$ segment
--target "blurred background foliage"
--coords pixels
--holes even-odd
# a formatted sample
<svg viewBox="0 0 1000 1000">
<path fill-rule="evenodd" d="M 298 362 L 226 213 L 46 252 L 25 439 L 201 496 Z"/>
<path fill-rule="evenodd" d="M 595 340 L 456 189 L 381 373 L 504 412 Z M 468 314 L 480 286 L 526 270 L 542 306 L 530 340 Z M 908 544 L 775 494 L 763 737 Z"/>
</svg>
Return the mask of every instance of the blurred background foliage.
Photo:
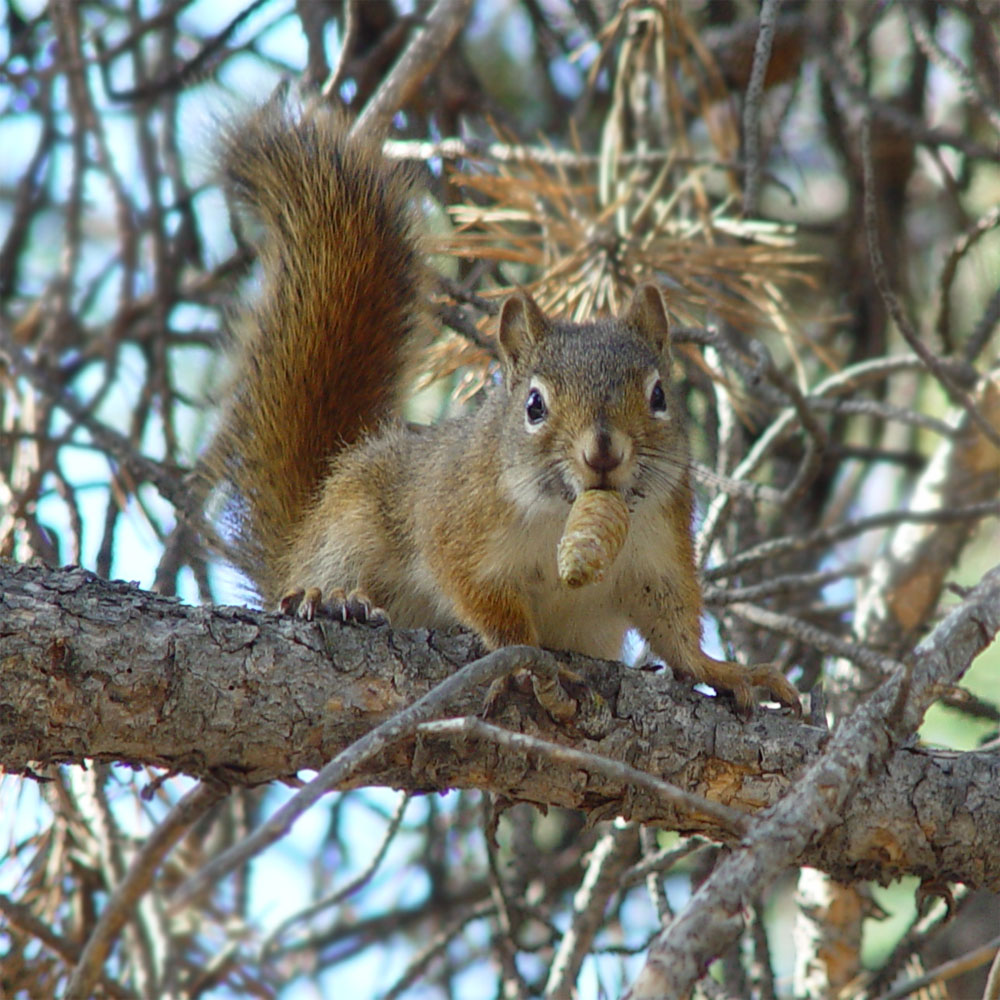
<svg viewBox="0 0 1000 1000">
<path fill-rule="evenodd" d="M 667 291 L 677 328 L 677 378 L 693 425 L 699 532 L 714 643 L 781 663 L 813 698 L 814 717 L 846 715 L 879 678 L 843 645 L 900 655 L 997 559 L 998 467 L 975 417 L 997 431 L 1000 276 L 1000 7 L 995 0 L 622 2 L 604 0 L 477 0 L 461 35 L 396 119 L 387 155 L 409 159 L 426 181 L 425 207 L 441 274 L 432 308 L 442 334 L 428 355 L 418 416 L 430 419 L 467 404 L 495 375 L 489 322 L 503 293 L 523 283 L 551 310 L 573 316 L 616 307 L 639 277 L 657 274 Z M 427 14 L 429 4 L 387 0 L 3 1 L 0 24 L 0 557 L 84 566 L 192 602 L 244 601 L 252 595 L 203 543 L 186 480 L 211 429 L 227 306 L 254 288 L 252 252 L 212 174 L 213 122 L 291 80 L 297 89 L 363 108 Z M 473 791 L 402 801 L 386 789 L 337 795 L 193 918 L 168 918 L 161 905 L 172 884 L 272 812 L 285 790 L 240 791 L 205 817 L 174 854 L 107 965 L 100 995 L 311 997 L 351 988 L 360 996 L 540 996 L 591 849 L 609 833 L 572 814 L 516 806 L 502 816 L 496 849 L 483 836 L 483 804 Z M 188 785 L 185 779 L 107 766 L 51 770 L 44 785 L 2 780 L 0 996 L 55 996 L 123 864 Z M 876 996 L 995 935 L 1000 913 L 995 896 L 957 891 L 952 922 L 939 901 L 918 912 L 915 886 L 817 890 L 846 904 L 819 910 L 804 877 L 783 879 L 754 910 L 745 944 L 717 962 L 704 996 Z M 635 973 L 648 938 L 712 868 L 716 846 L 644 831 L 577 982 L 581 997 L 615 994 Z M 997 740 L 996 649 L 929 713 L 922 738 L 960 752 Z M 926 996 L 979 997 L 989 957 L 965 974 Z M 827 961 L 818 942 L 837 936 L 841 961 Z M 805 624 L 830 638 L 825 646 L 806 640 Z M 765 628 L 757 608 L 782 616 Z"/>
</svg>

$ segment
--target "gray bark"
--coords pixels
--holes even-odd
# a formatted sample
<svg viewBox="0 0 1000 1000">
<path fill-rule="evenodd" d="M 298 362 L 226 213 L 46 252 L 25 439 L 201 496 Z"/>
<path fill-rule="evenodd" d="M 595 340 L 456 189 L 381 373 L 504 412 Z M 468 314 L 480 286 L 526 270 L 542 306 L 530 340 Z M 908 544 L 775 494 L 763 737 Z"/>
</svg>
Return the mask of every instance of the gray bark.
<svg viewBox="0 0 1000 1000">
<path fill-rule="evenodd" d="M 471 636 L 308 623 L 242 608 L 192 607 L 75 569 L 55 571 L 0 562 L 0 764 L 9 772 L 31 773 L 44 765 L 92 760 L 148 764 L 241 786 L 294 777 L 298 770 L 319 768 L 341 750 L 482 652 Z M 765 708 L 744 721 L 723 701 L 706 697 L 665 675 L 560 653 L 559 659 L 585 680 L 563 682 L 580 707 L 571 722 L 558 724 L 541 708 L 529 685 L 514 683 L 493 714 L 493 723 L 616 760 L 743 812 L 755 813 L 774 803 L 821 753 L 830 733 Z M 818 841 L 808 845 L 799 860 L 843 879 L 891 879 L 907 874 L 1000 890 L 1000 755 L 994 752 L 950 753 L 910 745 L 893 748 L 882 769 L 860 781 L 837 823 Z M 612 778 L 467 738 L 417 735 L 376 756 L 353 782 L 428 792 L 455 787 L 476 788 L 513 800 L 581 809 L 600 819 L 618 816 L 726 840 L 726 833 L 707 818 L 674 809 Z M 474 715 L 482 708 L 482 691 L 448 706 L 451 716 Z"/>
</svg>

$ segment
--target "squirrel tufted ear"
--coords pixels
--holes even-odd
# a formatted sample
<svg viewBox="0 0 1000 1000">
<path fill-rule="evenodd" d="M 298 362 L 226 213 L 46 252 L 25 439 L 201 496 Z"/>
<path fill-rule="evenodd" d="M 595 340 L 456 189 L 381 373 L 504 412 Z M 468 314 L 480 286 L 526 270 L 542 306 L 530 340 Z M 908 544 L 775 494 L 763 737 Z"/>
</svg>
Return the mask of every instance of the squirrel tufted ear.
<svg viewBox="0 0 1000 1000">
<path fill-rule="evenodd" d="M 670 326 L 663 295 L 659 286 L 654 281 L 644 281 L 637 286 L 621 319 L 648 340 L 658 352 L 668 358 L 670 345 Z"/>
<path fill-rule="evenodd" d="M 502 363 L 506 374 L 516 368 L 520 360 L 529 348 L 543 340 L 549 328 L 548 320 L 530 295 L 522 289 L 508 296 L 501 308 L 497 333 Z"/>
</svg>

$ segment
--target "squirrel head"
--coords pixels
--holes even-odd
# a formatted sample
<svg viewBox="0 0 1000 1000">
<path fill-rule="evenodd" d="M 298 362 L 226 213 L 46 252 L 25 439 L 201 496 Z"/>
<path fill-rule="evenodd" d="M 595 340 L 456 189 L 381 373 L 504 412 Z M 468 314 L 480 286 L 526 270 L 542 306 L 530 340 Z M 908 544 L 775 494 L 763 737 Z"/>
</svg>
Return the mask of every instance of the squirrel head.
<svg viewBox="0 0 1000 1000">
<path fill-rule="evenodd" d="M 572 501 L 584 490 L 598 488 L 619 490 L 631 507 L 644 497 L 662 498 L 681 484 L 687 464 L 687 442 L 670 381 L 670 330 L 662 294 L 652 281 L 638 285 L 626 309 L 618 317 L 605 317 L 581 324 L 549 319 L 523 290 L 509 297 L 501 309 L 498 332 L 506 408 L 502 445 L 508 486 L 525 508 L 546 500 Z"/>
</svg>

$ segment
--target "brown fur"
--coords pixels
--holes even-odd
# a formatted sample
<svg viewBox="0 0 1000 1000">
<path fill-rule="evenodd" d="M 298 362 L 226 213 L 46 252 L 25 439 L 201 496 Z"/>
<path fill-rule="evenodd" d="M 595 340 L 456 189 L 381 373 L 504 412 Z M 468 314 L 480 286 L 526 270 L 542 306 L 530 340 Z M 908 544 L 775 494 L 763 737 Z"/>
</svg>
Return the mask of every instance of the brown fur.
<svg viewBox="0 0 1000 1000">
<path fill-rule="evenodd" d="M 249 506 L 236 524 L 238 561 L 270 604 L 278 598 L 290 537 L 315 497 L 333 455 L 400 411 L 401 371 L 408 362 L 419 320 L 415 305 L 423 300 L 423 269 L 410 206 L 411 184 L 404 169 L 387 167 L 377 146 L 348 141 L 346 120 L 328 112 L 315 112 L 294 123 L 287 111 L 274 101 L 248 118 L 232 122 L 222 133 L 221 168 L 228 187 L 262 227 L 258 249 L 264 283 L 260 297 L 233 322 L 239 363 L 220 428 L 204 461 L 211 482 L 227 481 Z M 388 296 L 372 294 L 373 289 L 393 290 Z"/>
</svg>

